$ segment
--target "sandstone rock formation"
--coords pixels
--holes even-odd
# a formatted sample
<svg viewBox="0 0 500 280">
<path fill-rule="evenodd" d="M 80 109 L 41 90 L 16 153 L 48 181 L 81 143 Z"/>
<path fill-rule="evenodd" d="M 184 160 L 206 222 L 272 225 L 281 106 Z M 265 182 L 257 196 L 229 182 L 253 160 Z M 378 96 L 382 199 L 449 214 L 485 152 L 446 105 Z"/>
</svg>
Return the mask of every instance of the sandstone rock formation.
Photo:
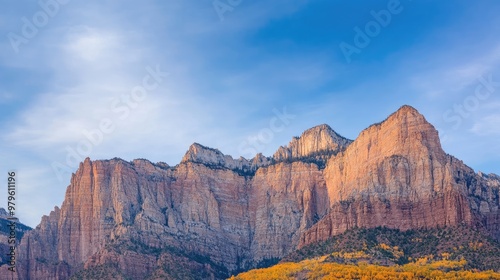
<svg viewBox="0 0 500 280">
<path fill-rule="evenodd" d="M 385 226 L 404 230 L 463 224 L 484 226 L 494 235 L 498 237 L 499 213 L 498 209 L 499 201 L 498 177 L 493 175 L 487 178 L 483 175 L 478 174 L 458 160 L 444 152 L 441 147 L 437 130 L 420 114 L 412 107 L 404 106 L 382 123 L 374 125 L 363 131 L 355 141 L 342 153 L 330 159 L 324 172 L 327 185 L 331 209 L 326 217 L 303 235 L 300 246 L 323 240 L 351 228 Z"/>
<path fill-rule="evenodd" d="M 277 161 L 282 161 L 298 159 L 303 159 L 312 156 L 316 156 L 324 154 L 330 155 L 333 153 L 338 152 L 346 148 L 352 141 L 337 134 L 330 126 L 323 124 L 307 130 L 299 137 L 294 137 L 288 146 L 280 147 L 273 157 Z"/>
<path fill-rule="evenodd" d="M 67 279 L 72 275 L 112 275 L 117 279 L 128 277 L 135 279 L 162 277 L 169 279 L 217 279 L 282 257 L 299 246 L 326 239 L 349 228 L 385 226 L 401 229 L 422 228 L 461 224 L 485 228 L 495 237 L 500 238 L 499 197 L 500 178 L 495 175 L 478 174 L 458 160 L 442 152 L 437 131 L 414 109 L 405 105 L 385 121 L 364 130 L 354 142 L 338 135 L 326 124 L 308 130 L 268 158 L 260 154 L 250 160 L 236 159 L 196 143 L 191 146 L 180 163 L 172 167 L 164 163 L 155 164 L 145 160 L 126 161 L 119 159 L 92 161 L 86 158 L 72 178 L 62 206 L 43 218 L 39 226 L 24 237 L 19 252 L 19 279 Z"/>
</svg>

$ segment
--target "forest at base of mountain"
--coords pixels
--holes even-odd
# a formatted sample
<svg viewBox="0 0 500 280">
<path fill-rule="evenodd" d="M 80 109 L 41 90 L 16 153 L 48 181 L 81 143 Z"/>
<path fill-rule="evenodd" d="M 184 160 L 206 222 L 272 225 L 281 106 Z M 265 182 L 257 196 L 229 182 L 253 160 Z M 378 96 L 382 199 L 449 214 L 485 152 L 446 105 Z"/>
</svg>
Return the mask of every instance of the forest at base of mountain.
<svg viewBox="0 0 500 280">
<path fill-rule="evenodd" d="M 296 279 L 356 279 L 367 280 L 378 279 L 382 280 L 399 279 L 500 279 L 500 274 L 492 271 L 472 271 L 463 269 L 466 261 L 430 261 L 424 258 L 420 259 L 413 263 L 400 266 L 383 266 L 360 263 L 356 265 L 350 265 L 331 263 L 326 260 L 329 256 L 323 256 L 325 257 L 303 261 L 299 263 L 285 263 L 279 264 L 270 268 L 254 270 L 231 277 L 230 280 L 267 280 L 271 279 L 275 280 Z"/>
<path fill-rule="evenodd" d="M 479 231 L 465 226 L 459 226 L 436 229 L 401 231 L 382 227 L 371 229 L 353 229 L 326 241 L 307 246 L 288 255 L 278 264 L 268 268 L 252 270 L 229 278 L 234 280 L 255 279 L 500 279 L 500 243 Z"/>
</svg>

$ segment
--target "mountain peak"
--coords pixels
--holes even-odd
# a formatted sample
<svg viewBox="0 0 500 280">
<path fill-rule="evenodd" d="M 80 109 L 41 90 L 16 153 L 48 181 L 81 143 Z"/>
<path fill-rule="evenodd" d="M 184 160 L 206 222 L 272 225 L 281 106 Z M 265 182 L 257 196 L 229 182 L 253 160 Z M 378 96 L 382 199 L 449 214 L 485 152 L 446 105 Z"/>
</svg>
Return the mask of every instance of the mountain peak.
<svg viewBox="0 0 500 280">
<path fill-rule="evenodd" d="M 242 157 L 235 159 L 231 155 L 226 155 L 217 149 L 204 146 L 198 143 L 193 143 L 188 150 L 180 163 L 186 163 L 190 162 L 202 164 L 212 167 L 227 168 L 238 172 L 241 171 L 244 173 L 255 171 L 258 167 L 265 166 L 270 164 L 270 159 L 265 157 L 261 154 L 257 154 L 253 159 L 249 160 Z"/>
<path fill-rule="evenodd" d="M 390 115 L 387 120 L 391 120 L 398 119 L 398 120 L 405 119 L 413 119 L 418 120 L 422 122 L 428 123 L 425 118 L 418 110 L 413 107 L 408 105 L 403 105 L 405 106 L 400 107 L 397 111 Z"/>
<path fill-rule="evenodd" d="M 397 111 L 398 112 L 408 112 L 420 114 L 417 109 L 409 105 L 404 105 L 400 107 Z"/>
<path fill-rule="evenodd" d="M 371 147 L 367 150 L 374 153 L 373 148 L 378 146 L 378 156 L 390 156 L 395 154 L 399 155 L 420 154 L 423 156 L 429 154 L 443 162 L 444 162 L 446 155 L 441 146 L 438 132 L 433 125 L 428 122 L 425 117 L 421 114 L 413 107 L 405 104 L 380 123 L 377 123 L 362 131 L 351 148 L 356 149 L 363 147 Z M 374 143 L 380 143 L 375 147 Z"/>
<path fill-rule="evenodd" d="M 294 137 L 288 145 L 289 146 L 280 147 L 274 156 L 274 160 L 280 161 L 301 158 L 326 152 L 332 152 L 344 149 L 353 141 L 343 137 L 337 133 L 327 124 L 323 124 L 311 128 L 304 131 L 300 137 Z"/>
<path fill-rule="evenodd" d="M 221 165 L 224 165 L 225 158 L 226 156 L 221 152 L 219 150 L 207 147 L 195 142 L 191 145 L 181 161 L 181 163 L 189 162 L 202 163 Z"/>
<path fill-rule="evenodd" d="M 321 124 L 316 126 L 315 126 L 308 129 L 303 132 L 302 135 L 313 132 L 318 131 L 325 130 L 330 132 L 334 132 L 335 133 L 333 129 L 327 124 Z"/>
<path fill-rule="evenodd" d="M 0 218 L 3 218 L 8 216 L 8 215 L 7 211 L 3 208 L 0 208 Z"/>
<path fill-rule="evenodd" d="M 409 125 L 420 124 L 421 128 L 425 128 L 427 130 L 435 130 L 435 129 L 418 110 L 411 106 L 407 105 L 402 105 L 398 110 L 391 114 L 384 120 L 380 122 L 374 124 L 369 127 L 360 133 L 363 134 L 369 131 L 375 127 L 379 127 L 384 125 L 388 126 L 388 125 L 392 126 L 395 125 L 401 128 L 407 127 Z"/>
<path fill-rule="evenodd" d="M 343 137 L 337 133 L 328 124 L 321 124 L 308 129 L 303 132 L 300 137 L 294 137 L 288 145 L 280 147 L 273 157 L 275 161 L 282 161 L 298 159 L 309 157 L 321 157 L 322 161 L 331 154 L 345 149 L 353 141 Z M 207 147 L 198 143 L 193 143 L 184 156 L 181 163 L 187 163 L 189 162 L 203 164 L 207 166 L 229 168 L 227 169 L 246 171 L 255 171 L 257 168 L 271 164 L 271 158 L 264 157 L 262 154 L 258 154 L 252 159 L 248 160 L 244 158 L 234 159 L 230 156 L 224 154 L 217 149 Z"/>
</svg>

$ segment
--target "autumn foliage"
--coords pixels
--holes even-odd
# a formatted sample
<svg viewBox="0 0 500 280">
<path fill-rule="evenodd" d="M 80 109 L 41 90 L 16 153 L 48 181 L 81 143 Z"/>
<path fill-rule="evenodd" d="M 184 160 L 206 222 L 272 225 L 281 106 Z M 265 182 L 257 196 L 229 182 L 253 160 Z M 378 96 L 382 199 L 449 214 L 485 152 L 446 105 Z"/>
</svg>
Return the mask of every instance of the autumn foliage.
<svg viewBox="0 0 500 280">
<path fill-rule="evenodd" d="M 299 263 L 285 263 L 279 264 L 270 268 L 254 270 L 231 277 L 230 280 L 257 280 L 314 279 L 356 279 L 367 280 L 378 279 L 382 280 L 397 279 L 500 279 L 500 274 L 492 271 L 482 271 L 484 272 L 464 270 L 467 261 L 452 261 L 446 260 L 436 261 L 432 261 L 428 258 L 421 258 L 412 263 L 401 266 L 381 266 L 362 263 L 355 265 L 349 265 L 334 263 L 330 263 L 326 261 L 329 256 L 303 261 Z"/>
<path fill-rule="evenodd" d="M 233 280 L 260 279 L 272 280 L 277 279 L 388 279 L 500 279 L 500 246 L 499 242 L 477 230 L 472 229 L 466 226 L 460 226 L 436 229 L 403 231 L 385 228 L 363 229 L 354 229 L 323 242 L 315 243 L 294 252 L 285 257 L 279 264 L 269 268 L 252 270 L 232 277 Z"/>
</svg>

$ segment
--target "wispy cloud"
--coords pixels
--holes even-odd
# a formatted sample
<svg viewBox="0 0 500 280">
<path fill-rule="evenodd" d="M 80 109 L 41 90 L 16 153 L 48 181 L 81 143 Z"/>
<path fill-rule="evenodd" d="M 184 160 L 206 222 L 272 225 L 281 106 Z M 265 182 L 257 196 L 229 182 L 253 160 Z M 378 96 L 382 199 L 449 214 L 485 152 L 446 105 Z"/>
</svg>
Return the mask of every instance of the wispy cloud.
<svg viewBox="0 0 500 280">
<path fill-rule="evenodd" d="M 493 136 L 500 135 L 500 114 L 494 114 L 483 118 L 479 120 L 474 123 L 471 129 L 471 131 L 481 136 Z"/>
<path fill-rule="evenodd" d="M 495 71 L 500 63 L 500 42 L 495 42 L 499 45 L 493 46 L 486 44 L 480 52 L 465 55 L 455 51 L 455 55 L 461 55 L 461 59 L 457 59 L 448 53 L 454 50 L 447 50 L 448 54 L 442 55 L 451 56 L 447 61 L 433 55 L 425 58 L 428 62 L 428 68 L 414 76 L 410 80 L 412 86 L 430 99 L 437 99 L 445 97 L 449 98 L 453 96 L 460 95 L 471 86 L 477 84 L 478 78 Z M 416 65 L 420 64 L 410 60 L 412 64 Z M 431 61 L 436 58 L 438 61 Z"/>
</svg>

